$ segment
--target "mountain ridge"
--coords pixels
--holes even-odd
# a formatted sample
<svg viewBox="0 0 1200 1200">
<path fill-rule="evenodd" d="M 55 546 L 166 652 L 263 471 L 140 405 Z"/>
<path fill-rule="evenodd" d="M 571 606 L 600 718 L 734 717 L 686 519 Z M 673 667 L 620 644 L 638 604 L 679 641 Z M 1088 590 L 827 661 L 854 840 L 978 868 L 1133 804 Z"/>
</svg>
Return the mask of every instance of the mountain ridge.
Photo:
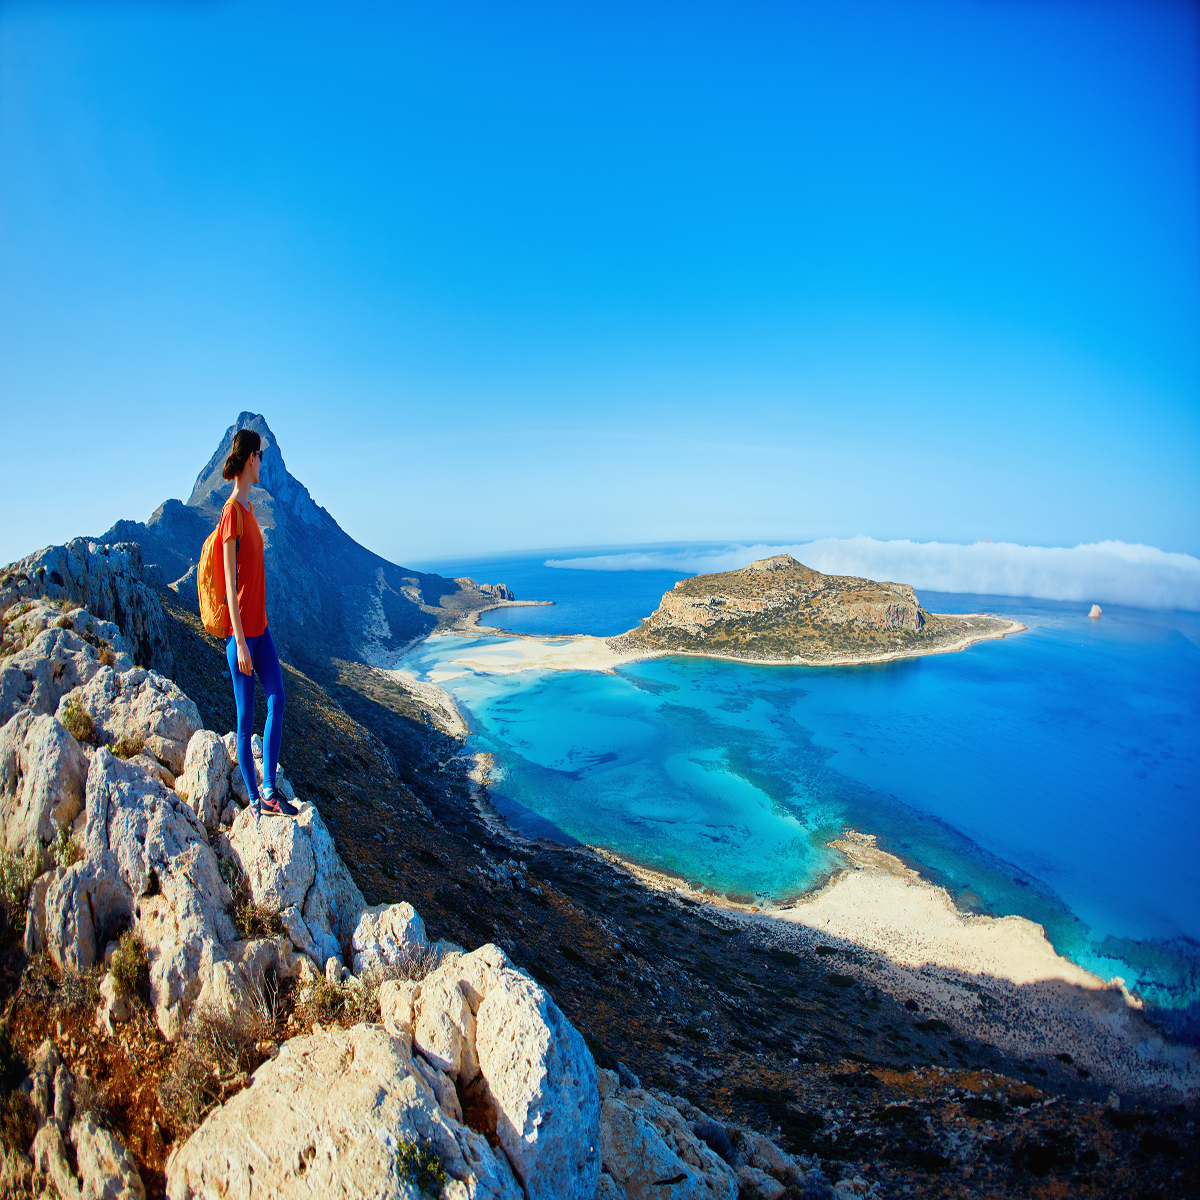
<svg viewBox="0 0 1200 1200">
<path fill-rule="evenodd" d="M 455 580 L 398 566 L 356 542 L 287 469 L 277 440 L 263 415 L 243 411 L 226 431 L 207 464 L 199 471 L 187 502 L 168 498 L 145 522 L 119 521 L 96 540 L 104 542 L 139 542 L 146 566 L 158 565 L 165 579 L 180 581 L 197 562 L 203 542 L 214 527 L 234 485 L 220 476 L 237 431 L 250 428 L 262 438 L 263 458 L 259 484 L 251 490 L 250 499 L 263 532 L 268 584 L 267 601 L 271 630 L 282 658 L 324 676 L 335 659 L 356 660 L 375 667 L 391 667 L 411 642 L 473 610 L 496 605 L 497 597 L 468 579 Z"/>
</svg>

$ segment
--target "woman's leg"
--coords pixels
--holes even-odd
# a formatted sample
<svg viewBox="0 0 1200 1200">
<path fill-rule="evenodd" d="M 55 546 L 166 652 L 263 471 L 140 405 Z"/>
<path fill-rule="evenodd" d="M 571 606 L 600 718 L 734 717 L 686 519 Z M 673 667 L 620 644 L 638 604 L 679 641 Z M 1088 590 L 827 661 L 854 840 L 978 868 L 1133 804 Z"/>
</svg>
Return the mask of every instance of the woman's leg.
<svg viewBox="0 0 1200 1200">
<path fill-rule="evenodd" d="M 267 699 L 267 713 L 263 738 L 264 762 L 264 785 L 268 795 L 274 790 L 282 733 L 284 702 L 284 692 L 281 668 L 269 629 L 257 639 L 253 654 L 255 669 Z"/>
<path fill-rule="evenodd" d="M 254 723 L 254 675 L 244 675 L 238 668 L 236 639 L 229 637 L 226 643 L 226 651 L 231 673 L 237 716 L 236 746 L 239 766 L 252 800 L 258 801 L 259 795 L 251 743 Z M 247 643 L 253 656 L 257 639 L 248 638 Z"/>
</svg>

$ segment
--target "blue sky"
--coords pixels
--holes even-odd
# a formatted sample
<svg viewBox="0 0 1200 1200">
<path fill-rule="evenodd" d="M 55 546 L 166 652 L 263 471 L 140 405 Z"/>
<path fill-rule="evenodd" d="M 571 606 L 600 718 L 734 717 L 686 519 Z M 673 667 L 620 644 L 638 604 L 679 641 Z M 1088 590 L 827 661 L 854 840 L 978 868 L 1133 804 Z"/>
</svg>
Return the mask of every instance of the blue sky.
<svg viewBox="0 0 1200 1200">
<path fill-rule="evenodd" d="M 149 512 L 167 496 L 183 496 L 239 409 L 264 412 L 292 470 L 355 538 L 398 562 L 531 547 L 732 539 L 899 538 L 1065 545 L 1112 539 L 1200 555 L 1200 26 L 1194 4 L 962 0 L 952 3 L 490 5 L 0 4 L 0 414 L 6 443 L 0 561 Z"/>
</svg>

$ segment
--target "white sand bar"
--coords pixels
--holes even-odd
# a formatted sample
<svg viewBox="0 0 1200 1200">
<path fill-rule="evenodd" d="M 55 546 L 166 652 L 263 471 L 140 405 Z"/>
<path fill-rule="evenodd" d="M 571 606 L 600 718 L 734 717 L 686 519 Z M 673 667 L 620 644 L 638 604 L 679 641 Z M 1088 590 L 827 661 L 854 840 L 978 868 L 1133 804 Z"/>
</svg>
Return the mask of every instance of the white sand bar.
<svg viewBox="0 0 1200 1200">
<path fill-rule="evenodd" d="M 692 890 L 676 880 L 625 862 L 643 881 L 662 890 L 680 892 L 721 909 L 725 916 L 753 926 L 781 945 L 811 952 L 820 944 L 838 950 L 826 960 L 830 969 L 919 1004 L 922 1018 L 933 1016 L 948 1023 L 958 1036 L 990 1042 L 1008 1053 L 1037 1059 L 1068 1052 L 1098 1083 L 1129 1094 L 1166 1088 L 1184 1095 L 1200 1095 L 1200 1057 L 1195 1048 L 1168 1043 L 1141 1014 L 1141 1003 L 1127 992 L 1121 979 L 1105 981 L 1057 954 L 1040 925 L 1018 916 L 994 918 L 961 912 L 945 890 L 924 880 L 895 857 L 877 849 L 874 837 L 849 831 L 833 844 L 851 864 L 820 890 L 788 907 L 756 909 Z"/>
</svg>

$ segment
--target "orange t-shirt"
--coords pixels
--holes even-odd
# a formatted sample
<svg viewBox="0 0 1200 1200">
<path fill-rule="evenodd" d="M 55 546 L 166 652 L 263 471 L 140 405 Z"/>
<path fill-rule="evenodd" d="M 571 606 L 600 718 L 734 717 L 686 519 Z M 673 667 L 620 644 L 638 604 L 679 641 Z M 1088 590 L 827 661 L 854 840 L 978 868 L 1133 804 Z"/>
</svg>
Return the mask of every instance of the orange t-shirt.
<svg viewBox="0 0 1200 1200">
<path fill-rule="evenodd" d="M 252 507 L 242 507 L 242 531 L 236 559 L 237 571 L 237 596 L 244 635 L 248 638 L 260 636 L 266 629 L 264 542 Z M 221 544 L 238 538 L 237 515 L 233 506 L 239 502 L 234 501 L 225 506 L 219 528 Z"/>
</svg>

